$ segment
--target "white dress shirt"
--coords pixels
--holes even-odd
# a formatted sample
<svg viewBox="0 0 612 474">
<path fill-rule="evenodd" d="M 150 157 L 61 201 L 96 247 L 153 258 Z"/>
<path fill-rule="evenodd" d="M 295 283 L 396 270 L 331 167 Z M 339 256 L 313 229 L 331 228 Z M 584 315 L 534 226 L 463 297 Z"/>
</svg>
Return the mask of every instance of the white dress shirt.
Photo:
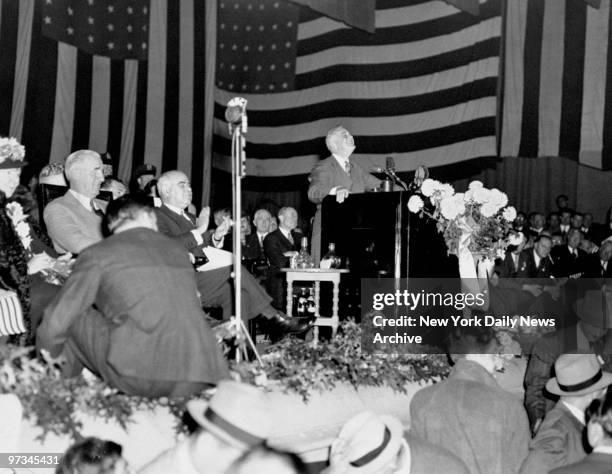
<svg viewBox="0 0 612 474">
<path fill-rule="evenodd" d="M 571 412 L 574 417 L 580 421 L 582 425 L 586 424 L 585 416 L 584 412 L 580 410 L 572 405 L 562 400 L 562 402 L 569 411 Z"/>
<path fill-rule="evenodd" d="M 165 205 L 172 211 L 177 214 L 183 217 L 187 220 L 192 224 L 194 223 L 184 210 L 166 203 Z M 195 239 L 198 245 L 203 245 L 203 238 L 202 234 L 195 229 L 194 228 L 191 232 Z M 217 248 L 222 248 L 223 244 L 224 237 L 222 237 L 220 241 L 216 241 L 213 236 L 212 242 L 213 240 L 213 246 Z"/>
<path fill-rule="evenodd" d="M 96 209 L 94 209 L 92 203 L 93 199 L 85 196 L 71 189 L 69 189 L 69 191 L 85 209 L 89 210 L 87 211 L 95 212 Z"/>
</svg>

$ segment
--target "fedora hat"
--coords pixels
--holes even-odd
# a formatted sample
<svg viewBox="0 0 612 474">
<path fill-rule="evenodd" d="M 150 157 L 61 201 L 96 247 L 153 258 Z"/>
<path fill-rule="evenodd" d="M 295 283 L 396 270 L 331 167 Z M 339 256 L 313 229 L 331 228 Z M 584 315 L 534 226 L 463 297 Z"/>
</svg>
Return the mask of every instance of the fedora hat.
<svg viewBox="0 0 612 474">
<path fill-rule="evenodd" d="M 209 401 L 201 400 L 193 400 L 187 403 L 187 409 L 192 418 L 204 429 L 239 449 L 248 449 L 265 443 L 271 431 L 270 409 L 267 396 L 261 391 L 253 386 L 233 381 L 221 381 L 217 386 L 217 390 Z"/>
<path fill-rule="evenodd" d="M 581 354 L 573 353 L 560 355 L 555 362 L 555 377 L 550 379 L 546 384 L 546 388 L 550 393 L 561 396 L 578 396 L 591 393 L 606 387 L 612 384 L 612 374 L 602 371 L 598 357 L 594 354 Z"/>
<path fill-rule="evenodd" d="M 361 473 L 374 473 L 387 466 L 396 458 L 402 444 L 403 436 L 403 424 L 396 418 L 389 415 L 378 415 L 372 412 L 366 411 L 355 416 L 343 425 L 338 438 L 345 441 L 350 467 L 348 472 Z M 334 449 L 332 445 L 332 456 Z"/>
<path fill-rule="evenodd" d="M 582 321 L 593 326 L 604 328 L 612 328 L 612 292 L 604 288 L 603 290 L 588 290 L 584 292 L 584 296 L 576 301 L 574 309 L 578 318 Z"/>
</svg>

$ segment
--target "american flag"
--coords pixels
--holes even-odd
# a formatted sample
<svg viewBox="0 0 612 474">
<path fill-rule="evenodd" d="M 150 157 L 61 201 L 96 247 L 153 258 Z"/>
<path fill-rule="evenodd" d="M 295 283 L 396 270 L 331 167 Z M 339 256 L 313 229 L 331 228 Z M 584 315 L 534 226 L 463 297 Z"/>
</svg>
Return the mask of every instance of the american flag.
<svg viewBox="0 0 612 474">
<path fill-rule="evenodd" d="M 605 170 L 612 169 L 612 14 L 609 0 L 594 1 L 558 0 L 514 0 L 508 3 L 506 37 L 506 52 L 501 156 L 533 157 L 560 156 L 576 159 L 582 164 Z"/>
<path fill-rule="evenodd" d="M 115 59 L 132 59 L 147 60 L 148 53 L 149 0 L 43 0 L 43 19 L 42 30 L 45 35 L 76 47 L 91 54 L 106 56 Z"/>
<path fill-rule="evenodd" d="M 213 166 L 229 171 L 230 142 L 224 117 L 225 106 L 231 97 L 238 95 L 248 99 L 247 172 L 251 176 L 284 178 L 308 174 L 318 159 L 327 155 L 324 140 L 327 130 L 342 122 L 354 135 L 357 148 L 354 156 L 366 169 L 384 165 L 386 156 L 394 156 L 398 171 L 411 171 L 421 164 L 433 166 L 496 155 L 496 135 L 497 91 L 501 29 L 501 0 L 482 0 L 478 16 L 463 12 L 446 2 L 415 0 L 380 0 L 376 2 L 376 33 L 370 34 L 303 8 L 297 12 L 280 1 L 219 0 L 219 33 L 217 57 L 225 63 L 218 70 L 215 97 Z M 293 66 L 293 59 L 285 57 L 285 48 L 292 49 L 295 42 L 296 51 L 293 90 L 288 79 L 261 78 L 249 72 L 254 67 L 286 74 L 285 65 Z M 266 32 L 271 20 L 286 34 L 286 39 L 279 39 L 278 34 L 258 34 L 261 25 Z M 251 54 L 254 47 L 262 47 L 262 54 Z M 287 24 L 298 24 L 295 33 Z M 226 57 L 228 48 L 236 54 Z M 240 70 L 246 63 L 248 71 Z"/>
</svg>

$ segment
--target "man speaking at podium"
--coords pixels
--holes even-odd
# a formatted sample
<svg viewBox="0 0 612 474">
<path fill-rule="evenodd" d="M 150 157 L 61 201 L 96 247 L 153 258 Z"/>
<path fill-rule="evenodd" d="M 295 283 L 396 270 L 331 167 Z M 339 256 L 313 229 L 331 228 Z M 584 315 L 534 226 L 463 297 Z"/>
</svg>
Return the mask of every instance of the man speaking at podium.
<svg viewBox="0 0 612 474">
<path fill-rule="evenodd" d="M 380 180 L 364 170 L 358 164 L 350 162 L 350 157 L 355 149 L 353 136 L 342 126 L 337 126 L 328 132 L 326 138 L 326 145 L 332 155 L 316 164 L 309 177 L 309 183 L 308 196 L 311 202 L 318 204 L 313 225 L 312 242 L 312 254 L 316 264 L 320 261 L 321 220 L 321 202 L 328 195 L 335 195 L 338 203 L 342 203 L 350 193 L 362 193 L 369 189 L 375 188 L 380 185 Z"/>
</svg>

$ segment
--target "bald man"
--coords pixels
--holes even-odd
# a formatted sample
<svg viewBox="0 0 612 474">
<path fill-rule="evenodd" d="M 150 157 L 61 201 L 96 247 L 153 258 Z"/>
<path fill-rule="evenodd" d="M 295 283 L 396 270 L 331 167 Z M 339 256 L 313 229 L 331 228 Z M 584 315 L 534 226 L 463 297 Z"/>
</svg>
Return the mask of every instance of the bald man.
<svg viewBox="0 0 612 474">
<path fill-rule="evenodd" d="M 192 192 L 189 178 L 181 171 L 169 171 L 159 177 L 157 187 L 163 205 L 155 209 L 159 232 L 180 241 L 196 258 L 206 255 L 206 248 L 212 246 L 221 247 L 225 236 L 232 225 L 227 217 L 213 232 L 208 230 L 210 209 L 204 208 L 198 217 L 185 211 L 192 199 Z M 271 298 L 244 267 L 241 284 L 242 292 L 242 315 L 244 319 L 252 319 L 261 314 L 275 326 L 279 332 L 290 333 L 298 333 L 307 331 L 311 325 L 288 317 L 271 306 Z M 223 318 L 228 319 L 233 313 L 233 301 L 231 281 L 231 265 L 197 273 L 196 278 L 203 306 L 223 307 Z"/>
<path fill-rule="evenodd" d="M 43 215 L 48 234 L 52 240 L 56 250 L 61 253 L 70 252 L 77 255 L 84 249 L 102 240 L 102 216 L 107 204 L 103 201 L 95 199 L 99 193 L 101 185 L 104 179 L 102 158 L 97 152 L 90 150 L 79 150 L 68 156 L 65 163 L 65 172 L 70 188 L 64 195 L 50 202 L 44 210 Z"/>
</svg>

